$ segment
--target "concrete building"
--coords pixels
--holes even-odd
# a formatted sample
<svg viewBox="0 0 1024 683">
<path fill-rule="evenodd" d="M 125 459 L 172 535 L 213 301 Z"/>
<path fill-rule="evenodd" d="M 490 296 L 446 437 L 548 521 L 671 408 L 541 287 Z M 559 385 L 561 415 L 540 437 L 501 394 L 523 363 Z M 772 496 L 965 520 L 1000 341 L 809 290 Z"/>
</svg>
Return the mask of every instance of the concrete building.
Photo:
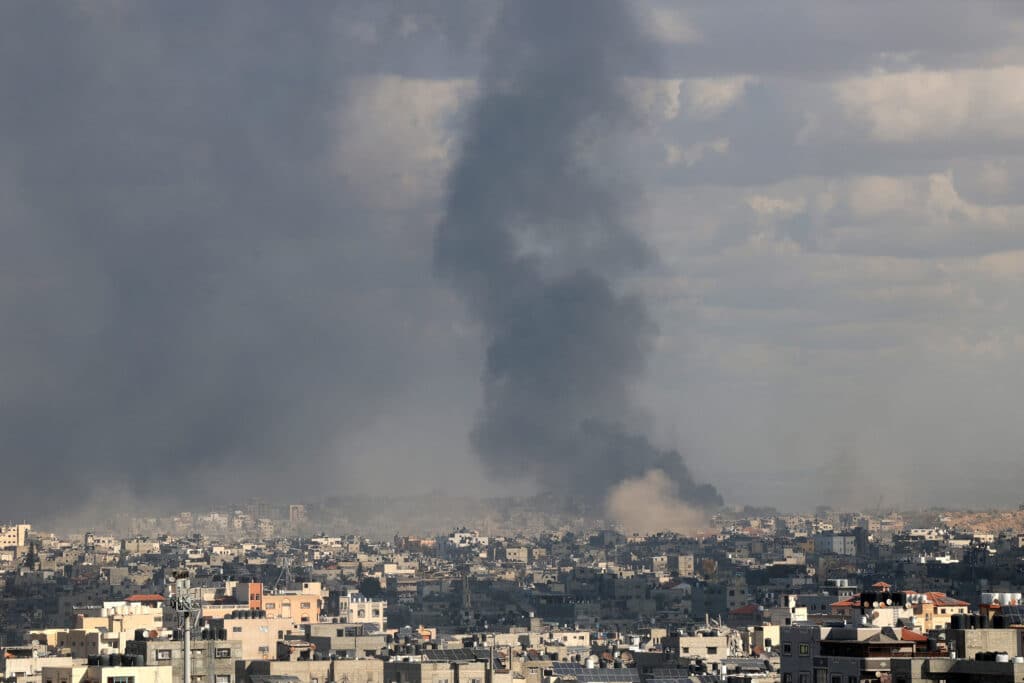
<svg viewBox="0 0 1024 683">
<path fill-rule="evenodd" d="M 277 641 L 285 635 L 292 625 L 291 621 L 277 618 L 273 619 L 267 617 L 257 618 L 226 617 L 222 618 L 204 618 L 204 623 L 215 633 L 223 632 L 227 640 L 240 642 L 240 658 L 245 659 L 272 659 L 275 655 Z"/>
<path fill-rule="evenodd" d="M 384 631 L 386 624 L 386 614 L 387 602 L 383 600 L 375 600 L 356 592 L 343 592 L 338 598 L 337 607 L 339 624 L 355 624 L 372 625 L 377 631 Z"/>
<path fill-rule="evenodd" d="M 668 570 L 675 573 L 681 577 L 693 577 L 695 574 L 695 557 L 691 554 L 683 554 L 679 555 L 673 555 L 668 557 Z"/>
<path fill-rule="evenodd" d="M 163 629 L 164 623 L 164 612 L 162 608 L 139 602 L 122 601 L 107 601 L 97 606 L 74 607 L 74 628 L 79 629 L 98 629 L 112 632 L 133 634 L 136 629 L 153 630 Z"/>
<path fill-rule="evenodd" d="M 42 683 L 175 683 L 170 666 L 115 666 L 83 665 L 44 666 L 42 672 Z"/>
<path fill-rule="evenodd" d="M 190 641 L 192 683 L 234 683 L 235 673 L 235 661 L 242 658 L 242 649 L 241 642 L 237 640 L 212 640 L 195 638 Z M 147 666 L 171 666 L 174 681 L 182 681 L 184 664 L 183 641 L 167 639 L 128 640 L 125 649 L 125 654 L 142 656 Z"/>
<path fill-rule="evenodd" d="M 27 545 L 27 537 L 32 528 L 30 524 L 11 524 L 9 525 L 0 525 L 0 549 L 13 549 Z"/>
<path fill-rule="evenodd" d="M 947 645 L 950 651 L 959 658 L 966 659 L 974 659 L 979 653 L 1002 652 L 1012 658 L 1024 655 L 1024 630 L 1017 628 L 976 628 L 972 629 L 949 629 L 947 633 Z"/>
<path fill-rule="evenodd" d="M 891 679 L 893 683 L 922 683 L 928 681 L 943 681 L 947 683 L 977 683 L 981 682 L 1002 683 L 1024 683 L 1024 662 L 1009 658 L 1003 661 L 983 661 L 959 659 L 937 658 L 900 658 L 892 660 Z"/>
<path fill-rule="evenodd" d="M 267 617 L 290 620 L 294 623 L 314 623 L 319 621 L 324 607 L 324 597 L 320 582 L 306 582 L 301 584 L 300 588 L 293 590 L 285 590 L 263 594 L 261 609 L 266 612 Z"/>
<path fill-rule="evenodd" d="M 839 627 L 798 625 L 780 628 L 780 658 L 782 683 L 854 683 L 859 681 L 884 680 L 890 675 L 890 662 L 894 656 L 912 656 L 923 636 L 906 630 L 872 627 L 861 628 L 849 626 Z"/>
<path fill-rule="evenodd" d="M 32 645 L 0 648 L 0 680 L 21 683 L 42 683 L 42 671 L 44 667 L 72 666 L 74 660 L 70 657 L 48 656 L 45 645 Z"/>
<path fill-rule="evenodd" d="M 236 665 L 236 673 L 237 683 L 254 683 L 268 681 L 267 677 L 291 677 L 296 679 L 290 683 L 323 683 L 330 681 L 337 683 L 384 683 L 384 663 L 382 659 L 371 658 L 352 660 L 321 660 L 311 659 L 280 661 L 276 660 L 264 661 L 239 661 Z"/>
<path fill-rule="evenodd" d="M 857 548 L 856 537 L 852 534 L 839 534 L 831 532 L 825 532 L 814 536 L 814 553 L 821 555 L 834 555 L 855 556 L 857 553 Z"/>
<path fill-rule="evenodd" d="M 487 663 L 474 661 L 456 662 L 430 661 L 389 661 L 384 663 L 384 683 L 485 683 L 487 676 Z"/>
<path fill-rule="evenodd" d="M 729 641 L 727 635 L 715 630 L 704 632 L 693 635 L 675 634 L 665 637 L 662 642 L 664 647 L 673 651 L 681 658 L 699 658 L 711 662 L 717 662 L 730 655 Z"/>
<path fill-rule="evenodd" d="M 385 647 L 387 635 L 383 631 L 367 632 L 363 625 L 353 624 L 317 623 L 301 625 L 304 631 L 305 639 L 316 646 L 316 651 L 325 654 L 334 654 L 345 657 L 358 658 L 373 656 L 378 653 Z"/>
</svg>

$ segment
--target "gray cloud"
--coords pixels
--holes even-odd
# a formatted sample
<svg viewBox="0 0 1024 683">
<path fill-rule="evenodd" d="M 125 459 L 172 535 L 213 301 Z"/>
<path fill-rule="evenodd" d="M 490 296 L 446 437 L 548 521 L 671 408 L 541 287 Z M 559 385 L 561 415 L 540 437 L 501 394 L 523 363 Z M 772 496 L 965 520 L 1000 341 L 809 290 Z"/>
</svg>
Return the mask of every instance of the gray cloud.
<svg viewBox="0 0 1024 683">
<path fill-rule="evenodd" d="M 1020 455 L 1021 427 L 1013 408 L 1020 378 L 1024 149 L 1012 84 L 1024 60 L 1022 8 L 1015 3 L 910 2 L 867 8 L 840 2 L 630 3 L 646 32 L 606 30 L 612 14 L 552 2 L 499 16 L 496 2 L 205 3 L 13 2 L 0 5 L 0 431 L 6 475 L 27 485 L 6 489 L 0 517 L 73 505 L 83 490 L 198 500 L 315 495 L 341 487 L 480 486 L 486 482 L 464 436 L 487 401 L 475 443 L 501 453 L 510 421 L 485 419 L 494 412 L 528 421 L 536 404 L 559 418 L 529 435 L 538 453 L 589 417 L 685 450 L 696 480 L 714 480 L 731 500 L 814 506 L 836 479 L 826 468 L 842 450 L 865 472 L 921 477 L 917 488 L 891 496 L 927 503 L 933 491 L 952 504 L 1018 503 L 1013 477 L 993 476 Z M 632 447 L 579 431 L 570 435 L 563 472 L 521 451 L 486 460 L 492 472 L 567 480 L 577 453 Z M 434 255 L 434 230 L 447 203 L 456 241 Z M 629 474 L 626 463 L 608 460 L 587 482 L 596 488 Z M 520 354 L 527 336 L 535 348 L 556 349 L 574 363 Z M 283 468 L 316 475 L 314 480 L 277 478 Z M 639 77 L 619 92 L 607 75 Z M 576 379 L 591 394 L 557 391 Z M 503 175 L 476 174 L 497 158 Z M 531 284 L 495 292 L 494 281 Z M 458 195 L 442 190 L 449 170 Z M 524 84 L 549 100 L 521 96 Z M 582 318 L 560 327 L 566 309 Z M 608 354 L 579 340 L 599 338 Z"/>
<path fill-rule="evenodd" d="M 542 488 L 590 496 L 601 502 L 618 482 L 658 468 L 668 475 L 678 496 L 697 505 L 721 504 L 714 487 L 696 484 L 678 452 L 657 450 L 647 438 L 630 434 L 627 425 L 637 414 L 628 392 L 644 368 L 655 328 L 641 300 L 616 293 L 609 274 L 640 265 L 647 249 L 627 225 L 624 212 L 636 196 L 619 178 L 604 176 L 587 156 L 596 143 L 626 134 L 636 117 L 622 87 L 622 70 L 652 62 L 651 50 L 635 30 L 624 3 L 587 1 L 579 3 L 507 2 L 498 22 L 480 99 L 471 115 L 459 159 L 452 171 L 445 216 L 437 228 L 436 259 L 439 273 L 459 291 L 481 323 L 487 344 L 482 413 L 472 441 L 491 472 L 536 478 Z"/>
<path fill-rule="evenodd" d="M 417 293 L 428 259 L 409 264 L 403 231 L 387 231 L 334 170 L 334 117 L 344 107 L 349 80 L 379 68 L 372 54 L 393 54 L 386 44 L 389 20 L 370 2 L 335 11 L 330 3 L 283 7 L 274 3 L 7 3 L 0 11 L 0 85 L 10 95 L 0 113 L 0 177 L 3 181 L 0 320 L 0 429 L 7 481 L 33 482 L 6 492 L 3 507 L 7 513 L 67 508 L 98 487 L 118 501 L 117 490 L 175 500 L 297 496 L 328 492 L 336 483 L 337 439 L 371 421 L 417 361 L 405 330 L 428 298 Z M 379 27 L 374 50 L 344 38 L 344 32 L 365 19 Z"/>
</svg>

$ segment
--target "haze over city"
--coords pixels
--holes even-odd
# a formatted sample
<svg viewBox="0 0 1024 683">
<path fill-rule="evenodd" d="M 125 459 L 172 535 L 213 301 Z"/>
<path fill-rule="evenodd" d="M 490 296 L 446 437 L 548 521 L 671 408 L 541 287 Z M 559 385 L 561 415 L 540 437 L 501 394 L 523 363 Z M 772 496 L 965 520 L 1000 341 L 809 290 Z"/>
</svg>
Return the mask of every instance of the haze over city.
<svg viewBox="0 0 1024 683">
<path fill-rule="evenodd" d="M 238 501 L 254 495 L 278 502 L 357 494 L 487 496 L 553 493 L 591 500 L 627 520 L 637 500 L 686 525 L 725 504 L 808 510 L 826 503 L 838 509 L 1017 506 L 1024 426 L 1017 397 L 1024 349 L 1024 127 L 1024 7 L 1017 3 L 644 2 L 82 2 L 0 2 L 0 429 L 4 482 L 0 518 Z"/>
</svg>

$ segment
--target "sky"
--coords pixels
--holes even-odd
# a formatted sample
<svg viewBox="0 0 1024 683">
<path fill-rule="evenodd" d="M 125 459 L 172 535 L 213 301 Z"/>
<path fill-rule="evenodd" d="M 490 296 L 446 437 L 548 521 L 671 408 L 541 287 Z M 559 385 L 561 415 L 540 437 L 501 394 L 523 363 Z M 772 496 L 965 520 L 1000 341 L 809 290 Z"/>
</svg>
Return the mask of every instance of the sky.
<svg viewBox="0 0 1024 683">
<path fill-rule="evenodd" d="M 696 481 L 714 484 L 726 502 L 782 508 L 1018 505 L 1024 423 L 1015 390 L 1024 378 L 1024 128 L 1024 6 L 989 2 L 629 2 L 630 40 L 571 50 L 607 36 L 564 10 L 510 22 L 499 2 L 157 2 L 81 1 L 0 3 L 0 451 L 5 473 L 0 517 L 15 518 L 92 503 L 119 505 L 375 492 L 528 493 L 539 486 L 536 473 L 495 472 L 473 436 L 488 419 L 495 328 L 437 262 L 435 238 L 446 220 L 486 98 L 563 65 L 561 52 L 539 50 L 524 72 L 504 51 L 557 42 L 560 25 L 581 77 L 601 73 L 628 102 L 629 114 L 600 110 L 572 148 L 589 177 L 616 197 L 614 232 L 526 231 L 523 239 L 555 269 L 587 267 L 606 283 L 614 300 L 643 302 L 643 351 L 615 385 L 630 425 L 657 450 L 681 452 Z M 578 95 L 572 78 L 556 81 L 537 117 L 510 118 L 528 151 L 544 141 L 544 117 Z"/>
</svg>

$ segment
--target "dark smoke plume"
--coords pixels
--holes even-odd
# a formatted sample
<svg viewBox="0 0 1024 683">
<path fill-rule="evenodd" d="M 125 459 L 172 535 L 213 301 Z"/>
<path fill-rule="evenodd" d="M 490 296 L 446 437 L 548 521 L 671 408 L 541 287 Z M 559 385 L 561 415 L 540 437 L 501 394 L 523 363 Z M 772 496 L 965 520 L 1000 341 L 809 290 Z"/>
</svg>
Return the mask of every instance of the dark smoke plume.
<svg viewBox="0 0 1024 683">
<path fill-rule="evenodd" d="M 645 247 L 626 226 L 625 215 L 636 193 L 600 163 L 637 121 L 622 88 L 622 75 L 651 66 L 652 56 L 633 24 L 625 3 L 597 0 L 559 2 L 515 0 L 504 5 L 495 30 L 479 101 L 471 116 L 460 158 L 450 176 L 446 213 L 437 229 L 435 253 L 436 270 L 462 295 L 483 329 L 487 348 L 483 378 L 485 403 L 471 440 L 487 466 L 497 475 L 534 477 L 543 488 L 589 495 L 600 502 L 620 481 L 660 469 L 673 483 L 673 493 L 694 506 L 716 506 L 722 499 L 713 487 L 695 483 L 678 452 L 660 450 L 625 426 L 637 418 L 629 390 L 642 371 L 656 330 L 641 300 L 617 293 L 612 278 L 640 267 L 647 255 Z"/>
</svg>

